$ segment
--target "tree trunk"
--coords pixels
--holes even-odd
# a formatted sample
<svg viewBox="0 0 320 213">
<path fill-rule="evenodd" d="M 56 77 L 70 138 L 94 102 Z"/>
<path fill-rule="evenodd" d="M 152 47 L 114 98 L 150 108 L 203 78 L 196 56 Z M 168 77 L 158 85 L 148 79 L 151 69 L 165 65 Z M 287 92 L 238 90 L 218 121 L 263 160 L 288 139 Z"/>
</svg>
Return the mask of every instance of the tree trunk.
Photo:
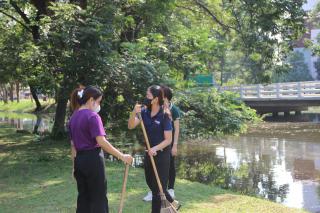
<svg viewBox="0 0 320 213">
<path fill-rule="evenodd" d="M 16 93 L 17 101 L 19 104 L 20 100 L 20 86 L 19 82 L 16 82 Z"/>
<path fill-rule="evenodd" d="M 4 100 L 4 91 L 3 86 L 4 85 L 0 84 L 0 98 L 3 102 Z"/>
<path fill-rule="evenodd" d="M 65 134 L 65 121 L 67 105 L 68 99 L 62 96 L 59 96 L 56 110 L 54 124 L 52 131 L 52 137 L 55 138 L 60 138 L 64 136 Z"/>
<path fill-rule="evenodd" d="M 75 82 L 77 82 L 76 80 L 69 76 L 64 75 L 64 78 L 60 88 L 57 91 L 57 105 L 55 115 L 54 125 L 52 131 L 52 137 L 55 138 L 60 138 L 66 135 L 65 127 L 65 122 L 67 110 L 67 105 L 70 94 L 72 90 L 76 85 Z"/>
<path fill-rule="evenodd" d="M 185 67 L 183 68 L 183 72 L 184 76 L 183 74 L 183 80 L 189 80 L 190 76 L 190 71 L 191 71 L 189 67 Z"/>
<path fill-rule="evenodd" d="M 10 83 L 10 91 L 9 89 L 10 101 L 13 102 L 14 100 L 14 96 L 13 98 L 14 94 L 14 84 L 12 83 Z"/>
<path fill-rule="evenodd" d="M 223 77 L 225 66 L 225 59 L 224 54 L 220 59 L 220 69 L 221 73 L 220 80 L 221 81 L 220 86 L 222 86 L 224 82 L 223 83 L 224 78 Z"/>
<path fill-rule="evenodd" d="M 23 123 L 22 119 L 18 118 L 17 121 L 17 127 L 19 130 L 23 129 Z"/>
<path fill-rule="evenodd" d="M 65 75 L 63 80 L 62 85 L 57 91 L 57 104 L 54 123 L 52 131 L 52 137 L 57 139 L 62 137 L 65 136 L 65 120 L 69 95 L 72 85 L 71 83 Z"/>
<path fill-rule="evenodd" d="M 29 84 L 30 90 L 33 98 L 36 104 L 36 108 L 35 110 L 36 112 L 41 110 L 41 104 L 37 95 L 36 90 L 34 87 Z"/>
<path fill-rule="evenodd" d="M 38 113 L 36 116 L 37 118 L 36 123 L 33 130 L 33 134 L 38 134 L 38 129 L 41 123 L 42 119 L 42 118 Z"/>
<path fill-rule="evenodd" d="M 40 39 L 40 27 L 36 24 L 32 24 L 32 22 L 28 17 L 26 13 L 18 6 L 17 2 L 13 1 L 9 1 L 10 4 L 14 9 L 20 16 L 27 25 L 30 25 L 30 28 L 33 39 L 35 45 L 38 45 L 38 43 Z M 50 0 L 33 0 L 30 2 L 37 10 L 37 12 L 35 18 L 35 23 L 39 22 L 42 16 L 47 14 L 47 9 L 50 2 Z M 30 89 L 32 96 L 36 103 L 36 107 L 35 111 L 40 111 L 41 109 L 41 105 L 39 100 L 37 96 L 35 88 L 31 85 L 29 84 Z"/>
<path fill-rule="evenodd" d="M 58 95 L 59 87 L 57 86 L 56 85 L 55 90 L 54 96 L 55 104 L 59 103 L 58 102 Z"/>
<path fill-rule="evenodd" d="M 4 86 L 4 103 L 7 104 L 8 102 L 8 92 L 6 86 Z"/>
</svg>

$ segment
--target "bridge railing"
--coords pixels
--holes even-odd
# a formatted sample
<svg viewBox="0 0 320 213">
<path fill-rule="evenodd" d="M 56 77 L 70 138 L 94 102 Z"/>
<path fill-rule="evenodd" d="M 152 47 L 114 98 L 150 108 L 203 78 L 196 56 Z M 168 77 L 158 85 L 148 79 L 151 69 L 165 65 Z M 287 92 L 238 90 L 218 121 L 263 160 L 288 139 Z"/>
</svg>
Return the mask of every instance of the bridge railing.
<svg viewBox="0 0 320 213">
<path fill-rule="evenodd" d="M 264 85 L 260 84 L 252 85 L 228 86 L 222 86 L 219 90 L 226 91 L 230 91 L 235 92 L 240 94 L 241 99 L 287 99 L 320 99 L 320 81 L 308 81 L 306 82 L 297 82 L 283 83 L 279 83 Z"/>
</svg>

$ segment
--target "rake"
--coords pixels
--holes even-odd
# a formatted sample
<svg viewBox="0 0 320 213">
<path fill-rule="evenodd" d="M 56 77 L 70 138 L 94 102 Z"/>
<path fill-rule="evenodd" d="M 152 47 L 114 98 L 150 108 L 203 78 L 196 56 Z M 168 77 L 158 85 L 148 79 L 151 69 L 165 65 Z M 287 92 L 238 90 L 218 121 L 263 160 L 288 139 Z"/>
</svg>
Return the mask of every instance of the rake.
<svg viewBox="0 0 320 213">
<path fill-rule="evenodd" d="M 124 201 L 126 189 L 128 174 L 129 168 L 129 164 L 126 164 L 124 173 L 124 177 L 123 182 L 121 195 L 119 209 L 118 213 L 122 213 L 124 204 Z"/>
<path fill-rule="evenodd" d="M 163 191 L 163 188 L 159 177 L 154 159 L 154 157 L 152 156 L 150 156 L 151 162 L 154 172 L 159 189 L 159 194 L 161 198 L 161 208 L 160 213 L 176 213 L 178 212 L 172 204 L 167 200 L 165 195 Z M 145 140 L 148 151 L 151 149 L 150 146 L 149 140 L 147 135 L 145 127 L 140 113 L 138 115 L 140 122 L 141 120 L 141 125 Z"/>
</svg>

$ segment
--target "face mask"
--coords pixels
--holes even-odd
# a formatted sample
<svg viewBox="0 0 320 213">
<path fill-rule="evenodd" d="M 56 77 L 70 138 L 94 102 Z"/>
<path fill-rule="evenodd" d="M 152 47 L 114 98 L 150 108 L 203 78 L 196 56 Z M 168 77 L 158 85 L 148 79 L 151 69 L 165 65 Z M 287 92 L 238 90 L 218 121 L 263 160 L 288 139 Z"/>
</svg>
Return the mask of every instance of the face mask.
<svg viewBox="0 0 320 213">
<path fill-rule="evenodd" d="M 93 110 L 97 113 L 100 113 L 98 112 L 102 109 L 101 108 L 99 104 L 98 107 L 97 107 Z"/>
<path fill-rule="evenodd" d="M 99 112 L 101 109 L 100 105 L 96 106 L 98 107 L 94 107 L 93 111 L 97 113 L 99 113 Z M 96 105 L 95 102 L 94 105 Z"/>
<path fill-rule="evenodd" d="M 143 101 L 143 105 L 147 106 L 148 109 L 151 109 L 152 103 L 151 103 L 153 99 L 151 99 L 145 98 Z"/>
</svg>

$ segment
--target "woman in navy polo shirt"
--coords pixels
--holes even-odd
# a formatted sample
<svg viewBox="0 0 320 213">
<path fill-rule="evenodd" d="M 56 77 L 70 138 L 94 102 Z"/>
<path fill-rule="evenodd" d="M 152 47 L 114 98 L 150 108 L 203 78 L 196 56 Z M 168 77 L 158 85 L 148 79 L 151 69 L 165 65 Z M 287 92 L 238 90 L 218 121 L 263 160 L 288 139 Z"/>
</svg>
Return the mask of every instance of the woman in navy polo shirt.
<svg viewBox="0 0 320 213">
<path fill-rule="evenodd" d="M 105 136 L 106 134 L 100 117 L 98 113 L 100 109 L 100 104 L 102 97 L 102 93 L 98 88 L 89 86 L 84 89 L 79 88 L 74 91 L 71 96 L 71 105 L 74 110 L 69 123 L 69 129 L 71 138 L 72 159 L 74 163 L 74 175 L 77 182 L 78 195 L 77 202 L 77 213 L 108 213 L 108 201 L 106 197 L 104 161 L 103 157 L 99 154 L 102 149 L 128 164 L 131 164 L 133 158 L 129 155 L 123 154 L 115 148 L 106 140 Z"/>
<path fill-rule="evenodd" d="M 145 157 L 145 177 L 148 186 L 152 192 L 152 213 L 160 213 L 161 205 L 161 200 L 158 187 L 151 163 L 150 156 L 154 156 L 154 158 L 161 182 L 168 201 L 173 203 L 173 200 L 167 190 L 170 162 L 170 155 L 171 149 L 170 145 L 172 140 L 172 127 L 170 111 L 165 111 L 163 107 L 163 92 L 160 86 L 155 85 L 148 88 L 144 104 L 147 107 L 141 109 L 141 105 L 136 105 L 128 121 L 128 128 L 132 129 L 139 125 L 140 121 L 137 117 L 137 113 L 140 113 L 143 120 L 150 143 L 151 149 Z"/>
</svg>

